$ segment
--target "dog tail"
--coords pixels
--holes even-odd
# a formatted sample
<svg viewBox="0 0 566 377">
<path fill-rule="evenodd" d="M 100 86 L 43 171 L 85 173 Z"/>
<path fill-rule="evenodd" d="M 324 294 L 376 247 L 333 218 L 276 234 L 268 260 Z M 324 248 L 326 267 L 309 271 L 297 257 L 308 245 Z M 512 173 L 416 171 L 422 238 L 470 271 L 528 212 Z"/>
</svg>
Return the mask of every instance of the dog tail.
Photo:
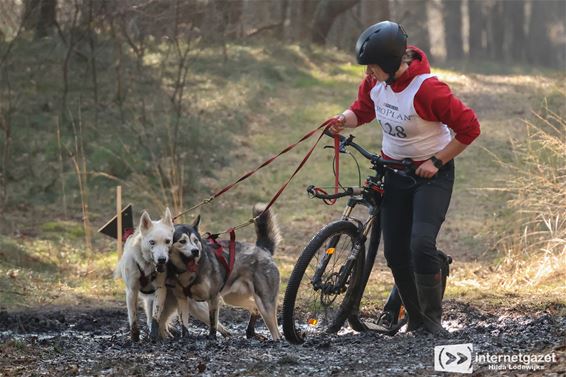
<svg viewBox="0 0 566 377">
<path fill-rule="evenodd" d="M 279 227 L 277 223 L 275 214 L 270 209 L 263 214 L 262 213 L 265 209 L 267 205 L 258 203 L 253 207 L 253 214 L 254 218 L 262 214 L 262 215 L 255 220 L 255 227 L 257 238 L 256 244 L 258 247 L 262 247 L 268 250 L 273 255 L 277 246 L 281 239 Z"/>
</svg>

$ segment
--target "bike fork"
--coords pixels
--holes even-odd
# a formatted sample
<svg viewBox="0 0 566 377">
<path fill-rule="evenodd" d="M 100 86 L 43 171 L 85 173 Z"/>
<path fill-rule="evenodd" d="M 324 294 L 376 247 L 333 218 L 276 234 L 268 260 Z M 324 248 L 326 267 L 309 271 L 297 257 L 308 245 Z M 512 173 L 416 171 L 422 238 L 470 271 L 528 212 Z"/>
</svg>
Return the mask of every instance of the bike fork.
<svg viewBox="0 0 566 377">
<path fill-rule="evenodd" d="M 330 261 L 337 245 L 340 239 L 340 235 L 335 235 L 330 241 L 327 246 L 325 253 L 321 259 L 317 267 L 314 275 L 311 281 L 315 289 L 321 288 L 321 281 L 322 275 L 326 269 L 328 264 Z M 350 215 L 354 207 L 349 205 L 345 207 L 345 208 L 341 217 L 341 221 L 347 219 Z"/>
<path fill-rule="evenodd" d="M 380 219 L 376 218 L 373 222 L 372 229 L 372 233 L 370 237 L 370 243 L 368 247 L 362 275 L 360 278 L 361 280 L 356 291 L 351 293 L 350 299 L 353 303 L 351 307 L 351 310 L 348 314 L 348 320 L 352 329 L 359 332 L 363 331 L 367 331 L 367 326 L 359 319 L 359 312 L 361 300 L 370 276 L 377 253 L 378 248 L 380 241 L 381 226 L 380 225 Z"/>
<path fill-rule="evenodd" d="M 342 326 L 347 318 L 355 331 L 364 331 L 365 326 L 359 319 L 358 315 L 361 299 L 370 275 L 377 251 L 377 247 L 373 247 L 376 240 L 379 245 L 379 239 L 375 239 L 375 233 L 372 232 L 372 237 L 370 237 L 370 248 L 367 256 L 364 261 L 357 260 L 357 263 L 361 263 L 362 267 L 357 270 L 356 276 L 352 275 L 353 284 L 352 281 L 346 295 L 337 315 L 335 317 L 334 321 L 329 327 L 327 331 L 331 333 L 338 331 Z M 365 225 L 362 238 L 366 239 L 370 230 L 376 228 L 378 236 L 380 229 L 379 218 L 371 217 Z M 355 286 L 355 290 L 351 289 Z"/>
</svg>

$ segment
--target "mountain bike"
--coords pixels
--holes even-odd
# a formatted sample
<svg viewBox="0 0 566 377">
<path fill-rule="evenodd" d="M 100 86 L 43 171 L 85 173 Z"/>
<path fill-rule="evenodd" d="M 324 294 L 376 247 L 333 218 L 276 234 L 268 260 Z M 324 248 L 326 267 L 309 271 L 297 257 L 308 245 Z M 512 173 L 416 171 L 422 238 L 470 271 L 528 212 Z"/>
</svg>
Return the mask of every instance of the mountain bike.
<svg viewBox="0 0 566 377">
<path fill-rule="evenodd" d="M 358 313 L 361 299 L 375 260 L 380 240 L 381 229 L 379 212 L 384 188 L 385 173 L 388 169 L 407 178 L 409 184 L 417 183 L 412 175 L 414 168 L 412 160 L 386 160 L 368 151 L 353 141 L 354 136 L 345 137 L 340 134 L 340 152 L 345 154 L 347 146 L 353 148 L 371 163 L 370 168 L 375 172 L 359 187 L 342 187 L 344 191 L 331 195 L 313 186 L 308 186 L 307 191 L 311 197 L 329 201 L 344 197 L 349 197 L 348 202 L 339 220 L 327 224 L 315 235 L 302 252 L 290 276 L 284 297 L 282 313 L 282 324 L 284 336 L 290 343 L 299 344 L 304 342 L 307 336 L 323 332 L 330 333 L 338 332 L 347 319 L 353 330 L 362 331 L 367 330 L 367 325 L 360 320 Z M 352 216 L 355 207 L 360 205 L 366 207 L 369 214 L 365 220 L 360 220 Z M 366 242 L 369 236 L 369 243 L 366 256 Z"/>
</svg>

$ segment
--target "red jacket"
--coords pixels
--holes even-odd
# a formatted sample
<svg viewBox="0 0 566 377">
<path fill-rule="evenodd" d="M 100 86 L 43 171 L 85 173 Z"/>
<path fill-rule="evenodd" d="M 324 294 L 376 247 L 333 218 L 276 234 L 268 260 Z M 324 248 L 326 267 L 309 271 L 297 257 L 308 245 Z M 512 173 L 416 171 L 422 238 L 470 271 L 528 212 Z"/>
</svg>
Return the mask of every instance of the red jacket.
<svg viewBox="0 0 566 377">
<path fill-rule="evenodd" d="M 453 95 L 449 87 L 434 76 L 424 81 L 414 98 L 414 106 L 417 113 L 424 120 L 444 123 L 454 131 L 455 137 L 459 142 L 467 145 L 480 135 L 480 125 L 473 110 L 463 104 L 457 97 Z M 377 81 L 367 74 L 359 87 L 357 100 L 349 107 L 357 115 L 358 125 L 371 122 L 376 117 L 374 104 L 370 97 L 370 92 Z M 408 69 L 391 85 L 391 89 L 397 93 L 405 89 L 416 75 L 430 73 L 430 66 L 427 58 L 423 51 L 414 46 L 409 46 L 409 49 L 415 51 L 420 56 L 420 60 L 416 59 L 411 62 Z"/>
</svg>

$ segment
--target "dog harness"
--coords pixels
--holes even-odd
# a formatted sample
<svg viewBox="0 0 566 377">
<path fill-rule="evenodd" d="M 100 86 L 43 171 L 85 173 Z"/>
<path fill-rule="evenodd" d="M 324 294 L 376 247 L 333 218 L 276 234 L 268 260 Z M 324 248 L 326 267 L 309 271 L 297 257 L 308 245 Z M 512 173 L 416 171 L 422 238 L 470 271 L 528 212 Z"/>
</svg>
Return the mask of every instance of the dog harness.
<svg viewBox="0 0 566 377">
<path fill-rule="evenodd" d="M 145 294 L 151 294 L 155 293 L 156 289 L 150 284 L 155 280 L 157 274 L 155 270 L 148 276 L 146 276 L 143 270 L 140 265 L 136 263 L 137 266 L 140 272 L 140 276 L 139 280 L 140 284 L 140 292 L 144 293 Z M 149 285 L 149 290 L 144 290 L 144 288 L 148 287 Z"/>
<path fill-rule="evenodd" d="M 235 258 L 235 237 L 231 231 L 230 235 L 231 239 L 230 238 L 228 257 L 229 255 L 229 261 L 227 261 L 224 255 L 224 249 L 221 244 L 217 242 L 216 237 L 211 236 L 208 238 L 209 244 L 213 249 L 216 257 L 218 261 L 222 264 L 226 271 L 225 282 L 227 281 L 229 276 L 233 269 Z"/>
</svg>

